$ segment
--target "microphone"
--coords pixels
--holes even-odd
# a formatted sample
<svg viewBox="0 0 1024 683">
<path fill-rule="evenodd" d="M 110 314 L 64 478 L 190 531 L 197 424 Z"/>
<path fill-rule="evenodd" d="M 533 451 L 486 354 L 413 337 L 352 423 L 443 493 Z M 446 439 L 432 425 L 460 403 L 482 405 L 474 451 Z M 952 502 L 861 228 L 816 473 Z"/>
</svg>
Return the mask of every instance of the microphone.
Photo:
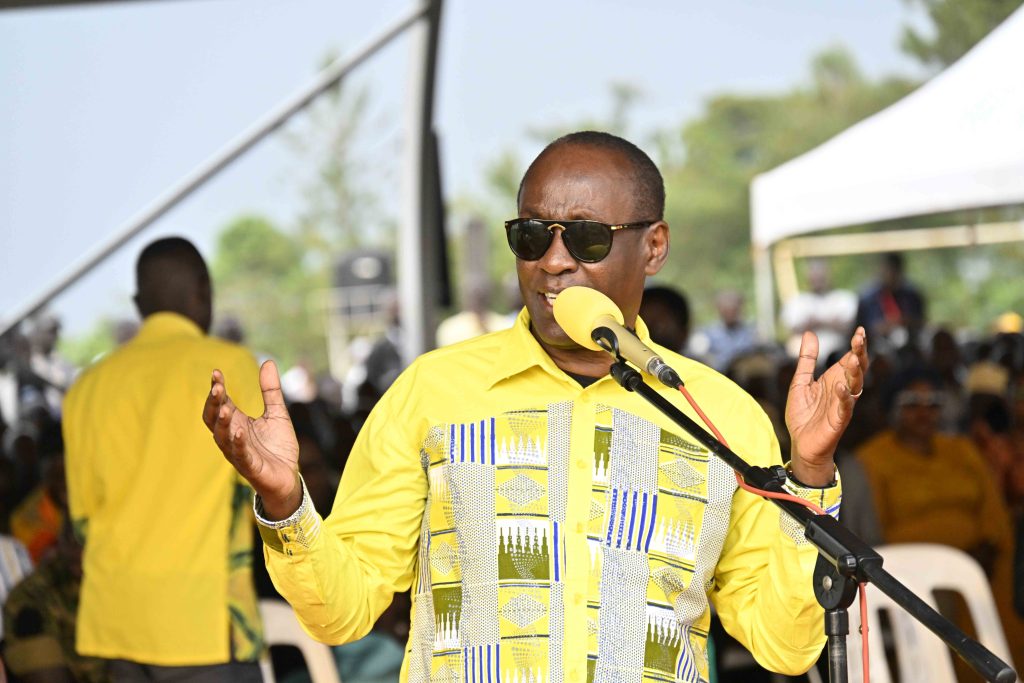
<svg viewBox="0 0 1024 683">
<path fill-rule="evenodd" d="M 553 312 L 556 321 L 571 339 L 582 347 L 592 350 L 603 350 L 623 358 L 652 375 L 671 388 L 678 388 L 683 383 L 676 371 L 669 366 L 653 351 L 644 345 L 637 336 L 624 326 L 622 314 L 618 307 L 610 298 L 594 289 L 580 286 L 568 287 L 557 295 L 553 305 Z"/>
</svg>

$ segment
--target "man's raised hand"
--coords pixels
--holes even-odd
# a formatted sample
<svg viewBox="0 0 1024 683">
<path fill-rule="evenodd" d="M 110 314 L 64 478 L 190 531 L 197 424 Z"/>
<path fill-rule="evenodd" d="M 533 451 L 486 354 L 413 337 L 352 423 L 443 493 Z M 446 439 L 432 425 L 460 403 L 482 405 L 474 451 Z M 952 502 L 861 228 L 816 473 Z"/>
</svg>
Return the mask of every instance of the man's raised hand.
<svg viewBox="0 0 1024 683">
<path fill-rule="evenodd" d="M 236 406 L 228 395 L 223 374 L 218 370 L 213 371 L 210 390 L 203 411 L 203 419 L 225 457 L 252 486 L 261 497 L 266 514 L 272 519 L 286 519 L 301 505 L 302 494 L 298 476 L 298 444 L 280 387 L 280 380 L 276 365 L 273 361 L 266 361 L 260 369 L 259 380 L 265 407 L 263 415 L 257 418 L 248 416 Z"/>
<path fill-rule="evenodd" d="M 814 375 L 818 352 L 818 339 L 812 332 L 804 332 L 795 374 L 789 389 L 786 407 L 786 422 L 792 441 L 791 465 L 795 476 L 803 483 L 813 486 L 821 486 L 831 481 L 834 473 L 834 452 L 841 436 L 851 420 L 855 403 L 863 390 L 868 361 L 866 334 L 863 327 L 858 327 L 850 340 L 850 348 L 839 361 L 830 367 L 815 381 Z"/>
</svg>

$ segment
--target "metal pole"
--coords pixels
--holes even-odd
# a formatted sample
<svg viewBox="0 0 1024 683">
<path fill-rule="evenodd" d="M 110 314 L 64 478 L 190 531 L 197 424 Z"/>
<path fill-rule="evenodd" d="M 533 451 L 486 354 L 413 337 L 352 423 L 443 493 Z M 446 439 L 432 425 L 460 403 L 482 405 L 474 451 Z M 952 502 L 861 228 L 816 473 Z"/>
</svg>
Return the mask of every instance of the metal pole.
<svg viewBox="0 0 1024 683">
<path fill-rule="evenodd" d="M 753 252 L 753 260 L 755 279 L 756 320 L 759 337 L 765 341 L 774 341 L 776 332 L 775 323 L 774 288 L 770 250 L 769 246 L 755 246 Z"/>
<path fill-rule="evenodd" d="M 8 317 L 0 321 L 0 335 L 39 310 L 116 251 L 133 237 L 149 226 L 297 113 L 306 107 L 321 94 L 334 86 L 350 72 L 411 26 L 432 8 L 431 3 L 422 3 L 396 21 L 377 37 L 347 57 L 340 58 L 320 72 L 313 80 L 259 119 L 223 148 L 194 169 L 116 230 L 114 235 L 85 255 L 72 267 L 68 274 L 60 278 L 42 293 L 18 308 Z"/>
<path fill-rule="evenodd" d="M 432 0 L 424 13 L 426 20 L 411 29 L 410 74 L 407 89 L 404 147 L 404 166 L 402 174 L 402 198 L 397 255 L 397 280 L 401 322 L 403 332 L 402 345 L 403 360 L 408 363 L 433 345 L 433 316 L 437 297 L 431 294 L 437 290 L 436 250 L 440 245 L 430 237 L 438 235 L 441 227 L 435 225 L 438 215 L 432 195 L 434 167 L 433 110 L 437 50 L 441 7 L 441 0 Z"/>
</svg>

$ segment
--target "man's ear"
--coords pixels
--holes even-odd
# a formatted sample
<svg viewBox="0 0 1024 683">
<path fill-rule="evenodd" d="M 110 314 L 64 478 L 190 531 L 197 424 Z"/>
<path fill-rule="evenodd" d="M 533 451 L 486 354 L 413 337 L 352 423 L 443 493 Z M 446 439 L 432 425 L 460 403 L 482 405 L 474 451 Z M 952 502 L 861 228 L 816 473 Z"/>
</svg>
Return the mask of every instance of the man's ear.
<svg viewBox="0 0 1024 683">
<path fill-rule="evenodd" d="M 652 276 L 658 273 L 666 262 L 670 245 L 670 234 L 668 225 L 664 220 L 656 222 L 649 227 L 645 235 L 646 254 L 645 271 L 646 276 Z"/>
</svg>

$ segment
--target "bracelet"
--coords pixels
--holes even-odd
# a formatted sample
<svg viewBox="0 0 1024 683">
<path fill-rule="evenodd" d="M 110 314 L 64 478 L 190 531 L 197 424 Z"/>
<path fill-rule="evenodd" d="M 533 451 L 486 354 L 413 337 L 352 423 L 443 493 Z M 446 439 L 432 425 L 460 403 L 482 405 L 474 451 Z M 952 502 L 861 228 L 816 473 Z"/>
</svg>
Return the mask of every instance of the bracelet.
<svg viewBox="0 0 1024 683">
<path fill-rule="evenodd" d="M 834 465 L 833 477 L 831 482 L 822 486 L 814 486 L 803 483 L 794 475 L 790 462 L 785 465 L 785 469 L 787 477 L 792 483 L 798 487 L 808 489 L 825 489 L 834 487 L 837 482 L 836 472 L 837 470 L 836 466 Z"/>
<path fill-rule="evenodd" d="M 288 517 L 281 520 L 270 520 L 266 518 L 261 497 L 257 493 L 254 497 L 253 511 L 257 522 L 260 526 L 271 529 L 278 530 L 297 525 L 303 517 L 312 506 L 304 481 L 299 474 L 300 485 L 302 490 L 302 499 L 299 508 Z"/>
</svg>

